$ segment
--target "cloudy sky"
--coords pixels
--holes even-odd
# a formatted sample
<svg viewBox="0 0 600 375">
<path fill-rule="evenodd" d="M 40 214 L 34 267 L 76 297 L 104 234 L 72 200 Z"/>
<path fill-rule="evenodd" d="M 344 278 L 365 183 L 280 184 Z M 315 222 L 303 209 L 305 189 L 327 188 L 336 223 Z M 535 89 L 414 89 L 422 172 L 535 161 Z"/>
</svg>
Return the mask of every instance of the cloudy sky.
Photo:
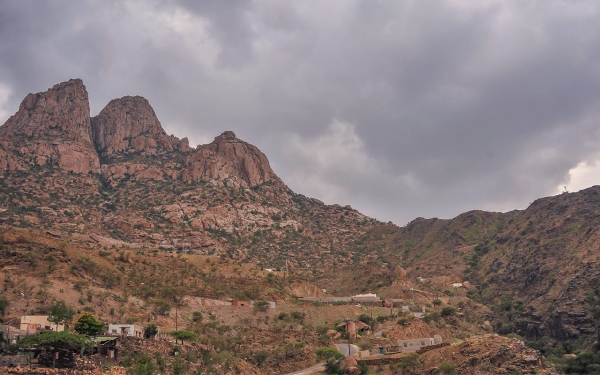
<svg viewBox="0 0 600 375">
<path fill-rule="evenodd" d="M 168 134 L 189 138 L 192 144 L 206 143 L 226 129 L 265 151 L 275 171 L 294 191 L 331 203 L 349 204 L 366 214 L 401 225 L 418 216 L 450 218 L 470 209 L 502 211 L 525 208 L 534 199 L 567 190 L 574 191 L 600 183 L 600 3 L 596 0 L 448 0 L 444 1 L 310 0 L 205 0 L 140 0 L 120 1 L 0 0 L 0 124 L 15 112 L 26 93 L 43 91 L 55 84 L 75 77 L 85 80 L 93 116 L 112 98 L 138 94 L 149 99 Z"/>
</svg>

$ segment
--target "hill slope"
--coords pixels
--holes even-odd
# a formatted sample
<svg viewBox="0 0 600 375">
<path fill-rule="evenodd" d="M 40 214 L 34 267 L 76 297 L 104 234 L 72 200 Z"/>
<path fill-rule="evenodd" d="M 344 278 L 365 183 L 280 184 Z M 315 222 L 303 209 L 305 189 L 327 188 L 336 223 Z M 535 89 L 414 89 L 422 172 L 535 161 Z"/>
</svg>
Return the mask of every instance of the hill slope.
<svg viewBox="0 0 600 375">
<path fill-rule="evenodd" d="M 466 280 L 476 287 L 468 290 L 469 297 L 493 307 L 495 328 L 503 332 L 514 331 L 531 339 L 544 336 L 591 345 L 600 319 L 600 286 L 598 218 L 600 214 L 600 187 L 538 200 L 525 210 L 502 213 L 471 211 L 449 220 L 419 218 L 401 228 L 369 218 L 349 206 L 325 205 L 317 199 L 293 193 L 273 171 L 265 155 L 257 148 L 237 138 L 233 132 L 225 131 L 209 144 L 191 148 L 187 140 L 166 134 L 147 100 L 138 96 L 112 100 L 96 117 L 90 117 L 87 91 L 80 79 L 59 84 L 43 93 L 27 95 L 16 114 L 0 127 L 0 229 L 25 228 L 51 231 L 85 249 L 113 251 L 122 245 L 145 254 L 161 246 L 198 255 L 218 255 L 267 268 L 287 269 L 288 276 L 303 277 L 335 294 L 374 291 L 389 297 L 411 297 L 411 287 L 431 300 L 433 295 L 457 293 L 448 285 Z M 62 257 L 59 253 L 51 258 L 37 257 L 45 266 Z M 203 293 L 225 293 L 233 297 L 235 290 L 217 292 L 207 287 Z M 108 283 L 114 276 L 100 272 L 93 278 L 104 277 Z M 239 292 L 249 297 L 253 292 L 240 287 Z M 132 278 L 136 285 L 144 281 Z"/>
</svg>

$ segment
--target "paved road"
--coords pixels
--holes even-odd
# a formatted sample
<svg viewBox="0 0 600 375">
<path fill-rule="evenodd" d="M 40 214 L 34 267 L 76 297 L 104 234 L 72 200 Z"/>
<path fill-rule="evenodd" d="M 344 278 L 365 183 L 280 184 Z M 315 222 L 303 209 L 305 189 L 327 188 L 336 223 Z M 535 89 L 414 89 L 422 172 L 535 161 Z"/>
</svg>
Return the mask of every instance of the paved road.
<svg viewBox="0 0 600 375">
<path fill-rule="evenodd" d="M 348 355 L 348 344 L 335 344 L 338 349 L 343 355 L 347 357 Z M 350 347 L 350 355 L 353 355 L 358 353 L 359 349 L 356 345 L 351 344 Z"/>
<path fill-rule="evenodd" d="M 324 364 L 320 364 L 315 366 L 301 370 L 291 373 L 285 374 L 288 375 L 307 375 L 325 371 L 325 366 Z"/>
</svg>

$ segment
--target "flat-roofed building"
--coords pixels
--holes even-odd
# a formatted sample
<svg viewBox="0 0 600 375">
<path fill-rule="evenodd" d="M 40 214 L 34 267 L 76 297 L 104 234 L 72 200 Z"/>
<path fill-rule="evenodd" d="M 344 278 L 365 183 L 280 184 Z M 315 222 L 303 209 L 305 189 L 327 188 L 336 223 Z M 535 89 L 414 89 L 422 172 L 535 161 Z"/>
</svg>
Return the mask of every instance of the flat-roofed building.
<svg viewBox="0 0 600 375">
<path fill-rule="evenodd" d="M 20 329 L 27 332 L 29 334 L 33 334 L 40 330 L 50 330 L 59 332 L 64 331 L 64 324 L 60 324 L 52 323 L 48 321 L 48 316 L 38 315 L 32 316 L 22 316 L 20 322 Z"/>
</svg>

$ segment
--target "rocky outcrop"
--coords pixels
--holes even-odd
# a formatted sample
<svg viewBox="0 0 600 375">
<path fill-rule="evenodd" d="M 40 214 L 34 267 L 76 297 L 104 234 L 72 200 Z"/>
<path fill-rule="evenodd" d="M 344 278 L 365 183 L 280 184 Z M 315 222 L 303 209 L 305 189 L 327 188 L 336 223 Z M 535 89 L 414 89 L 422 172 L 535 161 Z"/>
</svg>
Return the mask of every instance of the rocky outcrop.
<svg viewBox="0 0 600 375">
<path fill-rule="evenodd" d="M 224 181 L 233 178 L 230 184 L 239 184 L 243 187 L 252 187 L 269 182 L 282 186 L 283 184 L 272 170 L 266 157 L 259 149 L 252 145 L 237 139 L 235 133 L 231 131 L 227 131 L 215 138 L 211 144 L 199 146 L 196 152 L 187 159 L 182 175 L 184 182 L 189 183 L 216 180 Z"/>
<path fill-rule="evenodd" d="M 23 170 L 25 169 L 19 158 L 0 149 L 0 171 L 10 171 Z"/>
<path fill-rule="evenodd" d="M 180 140 L 174 136 L 168 136 L 162 127 L 153 109 L 145 98 L 138 96 L 126 96 L 119 99 L 114 99 L 96 116 L 91 119 L 93 131 L 94 143 L 100 155 L 104 157 L 118 157 L 124 154 L 141 153 L 147 155 L 155 155 L 162 151 L 169 152 L 175 150 L 186 152 L 190 151 L 189 143 L 187 138 Z"/>
<path fill-rule="evenodd" d="M 56 165 L 65 170 L 82 173 L 99 172 L 100 166 L 99 159 L 92 142 L 88 96 L 86 89 L 81 80 L 75 79 L 57 85 L 45 92 L 27 95 L 21 104 L 17 113 L 9 118 L 5 124 L 0 128 L 0 139 L 5 152 L 19 157 L 25 163 L 43 166 L 47 164 Z M 1 154 L 0 163 L 5 169 L 19 169 L 20 164 L 16 158 Z"/>
</svg>

